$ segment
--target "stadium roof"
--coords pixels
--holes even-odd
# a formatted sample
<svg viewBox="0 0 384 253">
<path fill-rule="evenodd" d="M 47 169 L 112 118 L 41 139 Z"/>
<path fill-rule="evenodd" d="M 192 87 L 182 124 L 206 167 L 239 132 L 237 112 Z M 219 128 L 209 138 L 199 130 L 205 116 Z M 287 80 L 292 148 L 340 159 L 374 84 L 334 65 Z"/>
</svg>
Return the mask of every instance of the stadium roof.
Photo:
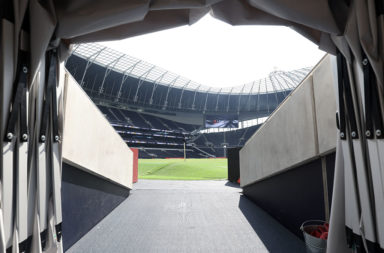
<svg viewBox="0 0 384 253">
<path fill-rule="evenodd" d="M 108 70 L 112 70 L 128 76 L 132 76 L 146 81 L 150 81 L 157 84 L 174 87 L 179 87 L 183 89 L 212 93 L 231 94 L 259 94 L 274 93 L 282 91 L 291 90 L 297 86 L 305 77 L 313 67 L 307 67 L 291 71 L 275 71 L 270 73 L 268 77 L 257 80 L 246 84 L 219 88 L 201 84 L 152 64 L 96 43 L 88 43 L 75 45 L 72 54 L 85 59 L 90 64 L 94 63 L 103 66 Z"/>
</svg>

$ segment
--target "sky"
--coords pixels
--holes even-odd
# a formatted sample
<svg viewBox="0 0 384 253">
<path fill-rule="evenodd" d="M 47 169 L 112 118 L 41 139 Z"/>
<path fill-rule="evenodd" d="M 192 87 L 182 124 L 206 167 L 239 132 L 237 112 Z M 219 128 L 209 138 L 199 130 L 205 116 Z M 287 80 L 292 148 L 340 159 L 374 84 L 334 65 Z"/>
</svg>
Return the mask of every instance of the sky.
<svg viewBox="0 0 384 253">
<path fill-rule="evenodd" d="M 323 57 L 324 52 L 319 50 L 317 46 L 299 34 L 287 27 L 267 26 L 232 26 L 207 15 L 198 22 L 190 26 L 184 26 L 118 41 L 105 42 L 101 44 L 150 63 L 204 85 L 214 87 L 226 87 L 242 85 L 265 77 L 274 70 L 282 70 L 287 71 L 315 65 Z"/>
</svg>

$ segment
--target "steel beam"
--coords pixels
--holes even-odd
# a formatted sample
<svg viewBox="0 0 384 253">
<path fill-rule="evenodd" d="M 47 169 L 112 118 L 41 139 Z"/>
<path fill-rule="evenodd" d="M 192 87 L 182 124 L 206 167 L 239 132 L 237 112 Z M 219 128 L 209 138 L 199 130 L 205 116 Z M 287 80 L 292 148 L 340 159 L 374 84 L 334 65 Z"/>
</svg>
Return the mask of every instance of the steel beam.
<svg viewBox="0 0 384 253">
<path fill-rule="evenodd" d="M 232 87 L 229 94 L 227 104 L 227 113 L 229 110 L 229 105 L 230 99 L 233 89 L 233 87 Z"/>
<path fill-rule="evenodd" d="M 207 94 L 205 101 L 203 113 L 205 113 L 207 108 L 206 105 L 207 105 L 207 101 L 209 93 L 210 89 L 211 91 L 211 86 L 207 91 L 206 95 Z"/>
<path fill-rule="evenodd" d="M 117 98 L 116 100 L 120 99 L 121 95 L 122 95 L 121 93 L 122 87 L 125 82 L 131 74 L 132 72 L 138 64 L 142 62 L 141 60 L 139 61 L 138 61 L 129 67 L 125 70 L 124 71 L 122 77 L 122 79 L 120 85 L 119 90 L 117 94 Z M 129 70 L 129 74 L 128 72 Z"/>
<path fill-rule="evenodd" d="M 178 105 L 178 108 L 181 109 L 181 103 L 182 97 L 186 86 L 187 87 L 191 81 L 190 79 L 182 88 L 182 89 Z"/>
<path fill-rule="evenodd" d="M 99 89 L 99 96 L 104 90 L 104 86 L 106 79 L 112 70 L 114 68 L 121 58 L 123 58 L 125 56 L 124 54 L 119 57 L 115 59 L 106 65 L 106 69 L 104 75 L 102 83 Z"/>
<path fill-rule="evenodd" d="M 83 88 L 83 84 L 86 73 L 89 68 L 94 62 L 99 55 L 100 55 L 102 51 L 106 49 L 106 47 L 103 47 L 103 48 L 89 56 L 87 59 L 87 61 L 82 78 L 80 84 Z"/>
<path fill-rule="evenodd" d="M 217 96 L 216 107 L 215 106 L 215 111 L 218 111 L 218 105 L 219 97 L 222 89 L 221 87 Z"/>
<path fill-rule="evenodd" d="M 270 111 L 269 100 L 269 96 L 266 82 L 266 78 L 262 79 L 264 80 L 265 87 L 266 87 L 265 92 L 266 94 L 267 104 L 268 114 Z"/>
<path fill-rule="evenodd" d="M 165 110 L 168 104 L 168 98 L 170 90 L 176 82 L 180 77 L 181 76 L 177 76 L 176 78 L 172 80 L 168 87 L 166 96 L 164 104 L 162 109 Z"/>
<path fill-rule="evenodd" d="M 238 108 L 237 112 L 238 110 L 238 115 L 240 111 L 241 100 L 244 89 L 246 85 L 245 83 L 242 88 L 239 96 Z"/>
<path fill-rule="evenodd" d="M 152 105 L 153 101 L 153 96 L 156 89 L 162 80 L 164 76 L 169 72 L 167 71 L 165 72 L 155 80 L 152 91 L 151 97 L 149 101 L 149 104 Z"/>
<path fill-rule="evenodd" d="M 287 95 L 286 89 L 287 90 L 276 76 L 276 75 L 271 76 L 275 79 L 279 86 L 280 86 L 282 92 L 283 90 L 284 93 L 285 98 Z"/>
<path fill-rule="evenodd" d="M 195 89 L 194 93 L 195 91 L 192 105 L 192 108 L 194 111 L 195 107 L 195 100 L 197 93 L 197 92 L 199 89 L 201 85 L 200 85 Z"/>
<path fill-rule="evenodd" d="M 248 107 L 249 112 L 250 110 L 250 100 L 253 90 L 254 86 L 256 81 L 253 81 L 252 86 L 248 95 L 248 103 L 247 101 Z M 260 90 L 260 79 L 259 81 L 259 89 L 258 94 Z"/>
<path fill-rule="evenodd" d="M 134 98 L 134 102 L 137 102 L 138 98 L 138 92 L 141 86 L 144 82 L 146 79 L 146 78 L 148 75 L 156 66 L 152 66 L 152 67 L 142 74 L 139 78 L 138 84 Z"/>
<path fill-rule="evenodd" d="M 277 95 L 277 91 L 278 91 L 274 84 L 273 79 L 272 81 L 271 75 L 269 75 L 269 79 L 270 81 L 275 94 L 276 103 L 278 106 L 279 103 Z"/>
</svg>

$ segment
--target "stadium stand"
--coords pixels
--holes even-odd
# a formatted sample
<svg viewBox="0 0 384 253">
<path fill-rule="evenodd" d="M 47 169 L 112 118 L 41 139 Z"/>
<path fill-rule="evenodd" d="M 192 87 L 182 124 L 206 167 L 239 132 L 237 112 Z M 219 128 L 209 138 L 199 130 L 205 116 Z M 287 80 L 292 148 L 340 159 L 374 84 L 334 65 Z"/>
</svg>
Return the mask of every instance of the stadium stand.
<svg viewBox="0 0 384 253">
<path fill-rule="evenodd" d="M 187 157 L 192 158 L 221 157 L 225 156 L 224 151 L 224 144 L 227 148 L 232 147 L 242 146 L 245 140 L 244 135 L 246 132 L 253 134 L 259 126 L 256 126 L 232 131 L 215 133 L 193 133 L 200 126 L 180 123 L 173 121 L 146 114 L 114 108 L 107 107 L 99 105 L 100 110 L 130 147 L 140 148 L 140 158 L 165 158 L 163 157 L 175 158 L 184 156 L 184 142 L 186 142 L 187 150 Z"/>
<path fill-rule="evenodd" d="M 304 68 L 287 72 L 283 71 L 274 71 L 267 77 L 243 85 L 225 88 L 214 88 L 197 83 L 151 64 L 97 44 L 78 44 L 65 64 L 68 70 L 98 107 L 129 147 L 139 148 L 139 158 L 176 158 L 184 156 L 184 143 L 186 148 L 187 158 L 225 157 L 227 148 L 242 147 L 260 126 L 259 122 L 251 124 L 245 124 L 241 122 L 268 117 L 275 109 L 305 77 L 311 68 Z M 240 127 L 231 129 L 220 129 L 216 131 L 208 131 L 203 124 L 205 116 L 210 114 L 223 115 L 231 114 L 237 116 L 240 122 Z"/>
</svg>

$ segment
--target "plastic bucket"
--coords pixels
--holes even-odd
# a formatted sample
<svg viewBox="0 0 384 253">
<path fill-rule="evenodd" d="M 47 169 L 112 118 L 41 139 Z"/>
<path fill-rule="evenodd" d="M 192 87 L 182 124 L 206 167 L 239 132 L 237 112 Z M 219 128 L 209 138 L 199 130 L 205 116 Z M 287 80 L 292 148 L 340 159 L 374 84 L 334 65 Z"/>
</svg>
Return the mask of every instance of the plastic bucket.
<svg viewBox="0 0 384 253">
<path fill-rule="evenodd" d="M 316 230 L 318 225 L 322 225 L 325 224 L 325 221 L 317 220 L 308 220 L 310 221 L 305 221 L 301 226 L 300 228 L 303 233 L 306 246 L 306 249 L 308 253 L 324 253 L 326 252 L 327 244 L 327 240 L 322 239 L 311 235 L 310 233 L 314 230 Z"/>
</svg>

